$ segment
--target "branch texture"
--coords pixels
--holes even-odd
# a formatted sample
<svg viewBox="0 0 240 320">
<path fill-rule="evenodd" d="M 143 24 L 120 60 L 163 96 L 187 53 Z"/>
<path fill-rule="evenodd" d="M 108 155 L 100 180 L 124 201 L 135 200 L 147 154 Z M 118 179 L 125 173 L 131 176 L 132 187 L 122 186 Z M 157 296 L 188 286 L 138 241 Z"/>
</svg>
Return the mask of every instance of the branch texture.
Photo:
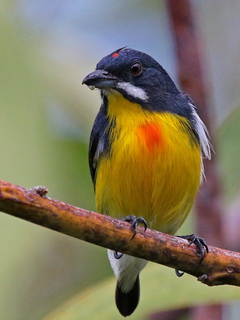
<svg viewBox="0 0 240 320">
<path fill-rule="evenodd" d="M 195 245 L 189 245 L 187 241 L 177 237 L 172 236 L 148 229 L 145 232 L 143 227 L 139 226 L 136 236 L 132 239 L 133 233 L 129 223 L 90 211 L 75 207 L 46 197 L 47 190 L 43 187 L 36 187 L 32 189 L 26 189 L 0 180 L 0 210 L 11 215 L 59 232 L 100 246 L 131 255 L 174 268 L 185 272 L 197 277 L 202 282 L 208 285 L 218 285 L 227 284 L 240 286 L 240 253 L 225 250 L 209 246 L 209 252 L 200 264 Z"/>
</svg>

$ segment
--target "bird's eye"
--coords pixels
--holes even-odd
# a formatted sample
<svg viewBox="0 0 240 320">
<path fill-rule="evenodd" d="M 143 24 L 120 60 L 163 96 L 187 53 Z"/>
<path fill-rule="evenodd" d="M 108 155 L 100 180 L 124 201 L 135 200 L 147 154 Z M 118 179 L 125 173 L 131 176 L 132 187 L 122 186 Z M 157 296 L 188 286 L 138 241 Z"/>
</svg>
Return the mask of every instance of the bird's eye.
<svg viewBox="0 0 240 320">
<path fill-rule="evenodd" d="M 138 76 L 142 71 L 142 65 L 139 63 L 135 63 L 130 67 L 130 71 L 133 76 Z"/>
</svg>

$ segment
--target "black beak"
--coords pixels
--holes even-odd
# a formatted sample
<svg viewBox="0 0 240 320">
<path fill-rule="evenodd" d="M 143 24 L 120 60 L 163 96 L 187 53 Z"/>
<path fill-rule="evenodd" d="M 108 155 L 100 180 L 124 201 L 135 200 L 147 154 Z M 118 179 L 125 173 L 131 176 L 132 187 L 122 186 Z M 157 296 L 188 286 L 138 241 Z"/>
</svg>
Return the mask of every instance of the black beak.
<svg viewBox="0 0 240 320">
<path fill-rule="evenodd" d="M 118 79 L 114 76 L 108 72 L 104 70 L 96 70 L 89 74 L 83 79 L 82 84 L 85 84 L 90 87 L 95 87 L 100 89 L 115 88 L 116 85 L 118 81 Z"/>
</svg>

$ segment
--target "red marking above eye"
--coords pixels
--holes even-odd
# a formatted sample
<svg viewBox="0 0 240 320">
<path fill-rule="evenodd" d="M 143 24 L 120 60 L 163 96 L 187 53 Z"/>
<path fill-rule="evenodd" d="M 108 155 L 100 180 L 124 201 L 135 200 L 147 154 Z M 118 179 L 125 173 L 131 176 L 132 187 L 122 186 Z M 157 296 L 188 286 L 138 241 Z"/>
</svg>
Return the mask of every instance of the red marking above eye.
<svg viewBox="0 0 240 320">
<path fill-rule="evenodd" d="M 118 49 L 112 54 L 113 59 L 114 58 L 118 57 L 118 56 L 120 52 L 121 51 L 127 47 L 123 47 Z"/>
</svg>

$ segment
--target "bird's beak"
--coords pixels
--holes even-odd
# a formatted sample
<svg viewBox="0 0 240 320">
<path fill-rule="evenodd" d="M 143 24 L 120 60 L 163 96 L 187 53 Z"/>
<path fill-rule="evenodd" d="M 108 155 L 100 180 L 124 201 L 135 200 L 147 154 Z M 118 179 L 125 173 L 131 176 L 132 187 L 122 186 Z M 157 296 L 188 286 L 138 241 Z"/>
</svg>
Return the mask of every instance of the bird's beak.
<svg viewBox="0 0 240 320">
<path fill-rule="evenodd" d="M 118 79 L 114 76 L 108 72 L 104 70 L 96 70 L 89 74 L 83 79 L 82 84 L 86 84 L 88 86 L 92 89 L 96 88 L 103 89 L 111 88 L 115 88 L 116 85 L 118 81 Z"/>
</svg>

